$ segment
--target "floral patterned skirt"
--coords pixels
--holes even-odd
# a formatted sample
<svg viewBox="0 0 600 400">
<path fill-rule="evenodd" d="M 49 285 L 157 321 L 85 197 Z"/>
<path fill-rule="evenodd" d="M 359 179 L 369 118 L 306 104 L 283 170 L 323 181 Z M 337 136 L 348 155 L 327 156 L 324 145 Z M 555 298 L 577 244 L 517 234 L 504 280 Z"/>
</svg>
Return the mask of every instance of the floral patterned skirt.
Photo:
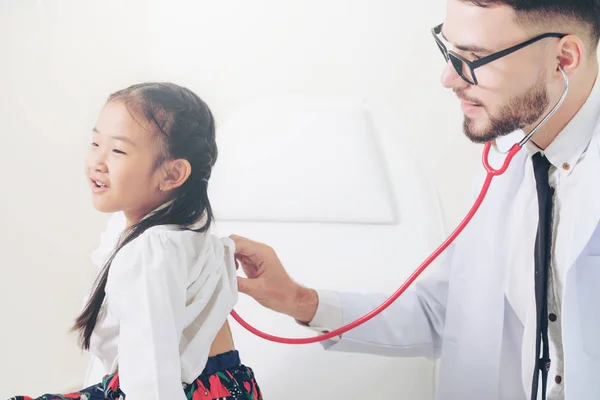
<svg viewBox="0 0 600 400">
<path fill-rule="evenodd" d="M 238 351 L 230 351 L 208 359 L 207 365 L 203 373 L 193 382 L 189 384 L 183 384 L 183 389 L 188 400 L 263 400 L 261 392 L 251 369 L 241 364 Z M 125 400 L 127 396 L 120 390 L 118 373 L 105 377 L 101 383 L 74 393 L 64 394 L 48 394 L 35 398 L 24 396 L 13 397 L 8 400 L 67 400 L 71 399 L 84 400 Z"/>
</svg>

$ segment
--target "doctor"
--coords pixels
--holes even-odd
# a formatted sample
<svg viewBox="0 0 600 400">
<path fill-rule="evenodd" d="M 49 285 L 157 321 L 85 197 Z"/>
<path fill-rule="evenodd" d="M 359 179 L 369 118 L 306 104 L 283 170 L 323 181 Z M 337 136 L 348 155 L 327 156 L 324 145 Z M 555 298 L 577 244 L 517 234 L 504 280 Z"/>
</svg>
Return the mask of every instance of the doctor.
<svg viewBox="0 0 600 400">
<path fill-rule="evenodd" d="M 419 280 L 384 313 L 342 336 L 323 344 L 329 350 L 400 356 L 426 356 L 440 359 L 438 400 L 476 399 L 495 400 L 555 399 L 578 400 L 600 399 L 600 84 L 596 80 L 598 72 L 597 50 L 600 31 L 600 0 L 517 0 L 505 1 L 447 0 L 446 21 L 431 31 L 447 62 L 441 78 L 442 84 L 456 93 L 464 115 L 464 134 L 474 142 L 496 141 L 492 161 L 500 166 L 506 151 L 545 116 L 562 94 L 564 86 L 561 68 L 570 79 L 570 90 L 561 108 L 517 155 L 506 173 L 494 180 L 487 198 L 471 223 L 448 251 L 438 277 Z M 249 279 L 239 278 L 239 289 L 270 309 L 286 314 L 322 333 L 362 317 L 386 299 L 382 294 L 363 295 L 306 288 L 290 279 L 273 248 L 235 235 L 238 259 Z"/>
</svg>

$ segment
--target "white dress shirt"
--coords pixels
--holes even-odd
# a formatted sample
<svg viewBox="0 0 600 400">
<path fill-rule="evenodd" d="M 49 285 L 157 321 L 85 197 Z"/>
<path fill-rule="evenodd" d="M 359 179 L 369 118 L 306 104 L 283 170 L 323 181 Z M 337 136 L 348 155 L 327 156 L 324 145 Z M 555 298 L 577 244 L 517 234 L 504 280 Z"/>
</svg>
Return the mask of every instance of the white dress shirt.
<svg viewBox="0 0 600 400">
<path fill-rule="evenodd" d="M 568 268 L 567 261 L 569 242 L 575 228 L 574 221 L 580 176 L 583 170 L 578 167 L 584 159 L 600 114 L 600 86 L 597 81 L 588 99 L 575 116 L 551 144 L 542 152 L 550 162 L 549 183 L 555 190 L 553 205 L 553 220 L 550 280 L 548 288 L 548 311 L 551 367 L 549 373 L 547 400 L 564 400 L 564 358 L 562 346 L 561 321 L 562 296 L 566 272 Z M 527 284 L 534 282 L 533 265 L 533 247 L 528 243 L 534 243 L 538 221 L 537 200 L 531 157 L 528 157 L 525 178 L 519 192 L 520 200 L 516 199 L 515 210 L 512 216 L 513 224 L 523 230 L 523 235 L 514 236 L 514 262 L 509 266 L 510 270 L 506 294 L 510 303 L 525 327 L 522 351 L 522 376 L 526 393 L 530 392 L 535 355 L 535 321 L 536 313 L 534 287 Z M 531 155 L 541 150 L 530 142 L 527 147 Z"/>
<path fill-rule="evenodd" d="M 553 239 L 551 253 L 551 267 L 548 293 L 549 329 L 551 368 L 549 372 L 547 400 L 564 400 L 564 362 L 561 327 L 561 309 L 564 281 L 567 268 L 567 252 L 574 229 L 574 219 L 580 187 L 578 182 L 583 171 L 578 166 L 584 159 L 596 125 L 600 116 L 600 84 L 597 80 L 584 105 L 547 149 L 543 152 L 552 165 L 549 174 L 550 185 L 555 189 L 553 208 Z M 522 399 L 529 399 L 535 362 L 536 316 L 534 273 L 534 247 L 538 221 L 538 203 L 531 156 L 540 150 L 530 142 L 527 147 L 528 155 L 525 177 L 518 191 L 506 220 L 511 227 L 508 231 L 514 233 L 510 239 L 508 272 L 505 287 L 506 299 L 523 326 L 522 341 L 520 332 L 504 332 L 516 336 L 506 343 L 521 342 L 521 360 L 507 360 L 501 364 L 508 368 L 518 368 L 521 372 L 524 394 Z M 316 331 L 325 332 L 342 326 L 343 312 L 340 298 L 336 292 L 318 289 L 319 304 L 316 314 L 309 325 Z M 537 392 L 540 399 L 541 389 Z"/>
<path fill-rule="evenodd" d="M 106 289 L 106 299 L 91 339 L 90 351 L 99 358 L 108 374 L 119 371 L 120 385 L 128 400 L 173 399 L 186 399 L 182 385 L 194 381 L 205 368 L 211 345 L 237 300 L 237 285 L 233 243 L 229 238 L 220 239 L 212 235 L 180 230 L 176 226 L 164 225 L 150 228 L 119 251 L 112 262 Z M 93 253 L 92 260 L 100 268 L 115 247 L 125 227 L 125 218 L 120 212 L 110 218 L 106 231 L 102 234 L 100 247 Z"/>
</svg>

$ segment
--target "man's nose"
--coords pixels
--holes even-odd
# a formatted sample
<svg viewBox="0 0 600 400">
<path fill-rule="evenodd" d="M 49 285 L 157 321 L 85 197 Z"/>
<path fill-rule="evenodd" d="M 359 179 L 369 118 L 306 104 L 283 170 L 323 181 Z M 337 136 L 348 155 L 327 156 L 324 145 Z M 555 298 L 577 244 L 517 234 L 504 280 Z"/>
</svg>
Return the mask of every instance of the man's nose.
<svg viewBox="0 0 600 400">
<path fill-rule="evenodd" d="M 464 89 L 470 86 L 458 73 L 450 60 L 446 64 L 446 65 L 442 72 L 441 79 L 441 83 L 445 88 L 450 89 Z"/>
</svg>

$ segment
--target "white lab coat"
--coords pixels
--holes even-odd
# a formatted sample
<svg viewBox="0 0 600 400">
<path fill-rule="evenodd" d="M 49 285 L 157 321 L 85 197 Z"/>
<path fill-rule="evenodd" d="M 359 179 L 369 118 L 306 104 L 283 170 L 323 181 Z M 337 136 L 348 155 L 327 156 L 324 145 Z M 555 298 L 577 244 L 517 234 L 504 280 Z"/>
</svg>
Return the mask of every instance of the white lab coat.
<svg viewBox="0 0 600 400">
<path fill-rule="evenodd" d="M 338 351 L 375 353 L 390 356 L 420 356 L 441 357 L 437 395 L 437 400 L 479 399 L 492 400 L 523 399 L 523 387 L 520 372 L 513 367 L 521 363 L 520 338 L 524 329 L 505 298 L 506 248 L 507 228 L 504 215 L 523 177 L 527 152 L 524 148 L 516 155 L 506 174 L 494 178 L 488 196 L 468 227 L 446 253 L 445 261 L 438 276 L 421 280 L 382 314 L 368 323 L 343 335 L 341 339 L 324 343 L 325 347 Z M 600 400 L 600 122 L 596 127 L 584 162 L 587 173 L 582 184 L 583 188 L 570 245 L 568 269 L 566 274 L 562 306 L 565 373 L 565 395 L 567 400 Z M 354 320 L 372 309 L 379 299 L 367 296 L 340 293 L 344 324 Z M 523 135 L 519 131 L 498 141 L 499 148 L 506 149 Z M 493 165 L 500 166 L 505 156 L 493 150 L 490 155 Z"/>
</svg>

